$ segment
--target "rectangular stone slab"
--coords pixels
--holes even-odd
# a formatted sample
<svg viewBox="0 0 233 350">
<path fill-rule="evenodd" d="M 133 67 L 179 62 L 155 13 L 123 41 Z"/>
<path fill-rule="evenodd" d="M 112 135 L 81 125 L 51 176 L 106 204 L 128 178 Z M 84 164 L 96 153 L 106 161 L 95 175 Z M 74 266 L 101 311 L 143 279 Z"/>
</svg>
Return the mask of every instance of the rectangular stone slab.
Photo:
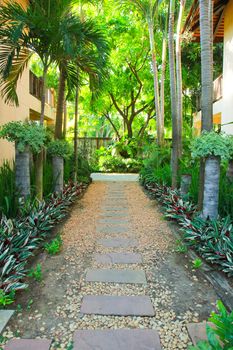
<svg viewBox="0 0 233 350">
<path fill-rule="evenodd" d="M 122 225 L 116 226 L 117 225 L 113 226 L 100 226 L 96 228 L 96 230 L 98 233 L 113 234 L 119 234 L 124 233 L 129 231 L 129 225 Z"/>
<path fill-rule="evenodd" d="M 51 340 L 41 339 L 12 339 L 14 340 L 10 340 L 5 347 L 5 350 L 49 350 L 51 345 Z"/>
<path fill-rule="evenodd" d="M 138 243 L 136 239 L 124 238 L 116 238 L 112 237 L 110 238 L 106 238 L 100 239 L 96 242 L 99 244 L 107 248 L 122 248 L 135 247 L 139 244 Z"/>
<path fill-rule="evenodd" d="M 123 316 L 154 316 L 154 311 L 153 306 L 149 297 L 147 296 L 108 296 L 102 295 L 94 296 L 88 295 L 83 298 L 81 306 L 81 313 L 86 314 L 106 315 Z"/>
<path fill-rule="evenodd" d="M 14 311 L 12 310 L 0 310 L 0 335 L 1 333 L 7 324 L 14 313 Z"/>
<path fill-rule="evenodd" d="M 124 218 L 128 216 L 128 213 L 121 212 L 121 211 L 118 212 L 114 211 L 116 212 L 112 211 L 104 211 L 106 212 L 102 212 L 101 215 L 103 217 L 109 218 L 113 217 L 113 218 L 117 217 L 122 218 L 120 217 L 124 217 Z"/>
<path fill-rule="evenodd" d="M 207 340 L 206 326 L 207 322 L 203 322 L 199 323 L 191 323 L 187 325 L 187 328 L 189 336 L 192 341 L 192 342 L 195 346 L 198 342 L 203 340 Z M 212 324 L 208 322 L 209 326 L 210 325 Z"/>
<path fill-rule="evenodd" d="M 108 224 L 117 225 L 124 225 L 129 223 L 129 220 L 124 218 L 102 218 L 104 219 L 99 219 L 98 223 L 99 222 L 101 224 L 106 224 L 110 225 Z"/>
<path fill-rule="evenodd" d="M 87 272 L 86 277 L 86 281 L 89 282 L 94 282 L 115 283 L 119 283 L 138 284 L 145 284 L 147 283 L 145 273 L 143 270 L 128 270 L 108 269 L 89 269 Z"/>
<path fill-rule="evenodd" d="M 96 262 L 100 264 L 137 264 L 142 263 L 142 259 L 140 254 L 134 253 L 117 253 L 111 252 L 113 253 L 99 254 L 95 253 L 94 258 L 95 262 Z"/>
<path fill-rule="evenodd" d="M 128 206 L 124 205 L 125 206 L 121 205 L 116 206 L 110 205 L 104 205 L 106 206 L 102 207 L 102 210 L 111 211 L 128 211 Z"/>
<path fill-rule="evenodd" d="M 120 329 L 116 330 L 80 330 L 75 332 L 74 337 L 74 350 L 135 350 L 162 350 L 158 333 L 157 331 L 148 329 Z"/>
</svg>

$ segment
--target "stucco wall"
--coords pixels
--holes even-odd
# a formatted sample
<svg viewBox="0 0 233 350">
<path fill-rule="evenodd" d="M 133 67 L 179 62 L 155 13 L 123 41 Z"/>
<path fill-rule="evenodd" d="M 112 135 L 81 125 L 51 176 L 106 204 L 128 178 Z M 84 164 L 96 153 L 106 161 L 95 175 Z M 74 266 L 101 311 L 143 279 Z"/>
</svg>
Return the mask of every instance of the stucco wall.
<svg viewBox="0 0 233 350">
<path fill-rule="evenodd" d="M 225 10 L 225 17 L 224 40 L 224 53 L 223 74 L 223 92 L 222 115 L 222 124 L 233 122 L 233 0 L 230 0 Z M 229 134 L 233 134 L 233 124 L 223 125 L 222 130 Z"/>
</svg>

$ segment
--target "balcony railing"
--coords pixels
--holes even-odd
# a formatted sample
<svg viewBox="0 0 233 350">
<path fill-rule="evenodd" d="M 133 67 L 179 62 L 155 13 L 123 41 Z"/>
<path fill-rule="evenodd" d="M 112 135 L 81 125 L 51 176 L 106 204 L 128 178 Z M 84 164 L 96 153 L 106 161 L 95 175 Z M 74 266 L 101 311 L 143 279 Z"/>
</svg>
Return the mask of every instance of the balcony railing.
<svg viewBox="0 0 233 350">
<path fill-rule="evenodd" d="M 219 100 L 223 97 L 223 75 L 221 75 L 216 79 L 214 80 L 213 85 L 213 103 Z M 202 110 L 201 109 L 201 92 L 197 97 L 196 102 L 196 106 L 198 111 Z"/>
<path fill-rule="evenodd" d="M 42 79 L 37 77 L 37 76 L 30 71 L 29 87 L 29 91 L 31 95 L 32 95 L 41 101 L 42 91 Z M 50 105 L 51 107 L 55 107 L 55 100 L 54 91 L 51 89 L 46 89 L 46 103 Z"/>
</svg>

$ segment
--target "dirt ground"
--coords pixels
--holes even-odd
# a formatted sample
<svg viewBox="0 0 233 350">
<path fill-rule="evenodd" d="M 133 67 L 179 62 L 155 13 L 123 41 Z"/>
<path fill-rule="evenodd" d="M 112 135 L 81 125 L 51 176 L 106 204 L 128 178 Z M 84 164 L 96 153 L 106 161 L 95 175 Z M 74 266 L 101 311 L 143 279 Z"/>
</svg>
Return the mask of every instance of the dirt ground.
<svg viewBox="0 0 233 350">
<path fill-rule="evenodd" d="M 146 272 L 148 284 L 144 286 L 138 286 L 134 288 L 128 285 L 120 286 L 116 284 L 104 285 L 100 283 L 86 283 L 84 279 L 87 268 L 92 267 L 102 267 L 93 262 L 93 252 L 107 252 L 108 250 L 97 245 L 96 240 L 104 235 L 98 232 L 97 228 L 99 219 L 103 217 L 103 207 L 109 196 L 108 191 L 112 183 L 105 183 L 100 182 L 91 184 L 84 196 L 73 208 L 69 217 L 64 224 L 59 227 L 64 244 L 62 251 L 59 255 L 51 257 L 42 251 L 34 260 L 34 266 L 41 263 L 43 278 L 40 283 L 30 279 L 28 290 L 18 294 L 16 306 L 18 310 L 3 334 L 5 341 L 14 337 L 33 338 L 46 338 L 53 339 L 53 349 L 71 349 L 72 339 L 74 331 L 78 329 L 133 328 L 155 328 L 159 332 L 163 349 L 187 349 L 190 343 L 185 325 L 189 322 L 195 322 L 206 320 L 213 309 L 218 298 L 212 286 L 199 275 L 198 271 L 192 269 L 192 263 L 187 256 L 176 252 L 176 238 L 168 223 L 164 221 L 155 201 L 149 199 L 137 182 L 122 183 L 122 189 L 128 201 L 128 217 L 130 221 L 130 231 L 125 233 L 136 237 L 139 243 L 137 247 L 129 250 L 141 253 L 143 257 L 143 268 Z M 145 293 L 151 297 L 155 310 L 155 317 L 136 317 L 98 316 L 84 315 L 80 313 L 80 304 L 83 296 L 89 294 L 134 295 L 144 295 Z M 136 263 L 129 268 L 136 269 L 139 267 Z"/>
</svg>

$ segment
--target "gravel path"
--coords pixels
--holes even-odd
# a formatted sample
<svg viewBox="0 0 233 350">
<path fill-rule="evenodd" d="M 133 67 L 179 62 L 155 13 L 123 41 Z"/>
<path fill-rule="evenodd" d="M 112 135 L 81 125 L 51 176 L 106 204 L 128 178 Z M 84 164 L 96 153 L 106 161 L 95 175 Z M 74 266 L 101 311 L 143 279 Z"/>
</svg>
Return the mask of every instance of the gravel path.
<svg viewBox="0 0 233 350">
<path fill-rule="evenodd" d="M 61 228 L 64 245 L 62 253 L 54 258 L 42 253 L 36 258 L 34 264 L 41 263 L 44 278 L 41 283 L 33 281 L 27 293 L 23 293 L 18 299 L 18 312 L 4 333 L 5 341 L 14 337 L 27 338 L 44 338 L 53 339 L 52 349 L 60 349 L 65 350 L 72 341 L 75 331 L 79 329 L 118 329 L 122 328 L 153 329 L 158 330 L 163 349 L 186 349 L 190 343 L 186 328 L 186 323 L 202 321 L 207 318 L 214 307 L 217 297 L 211 286 L 191 268 L 191 263 L 185 255 L 180 255 L 174 251 L 176 240 L 173 230 L 164 219 L 155 201 L 149 200 L 140 187 L 136 182 L 98 182 L 92 184 L 83 198 L 74 207 L 69 218 Z M 155 311 L 155 316 L 125 316 L 87 315 L 80 312 L 83 297 L 90 295 L 133 296 L 149 296 Z M 146 272 L 147 284 L 128 284 L 92 282 L 86 282 L 86 272 L 90 269 L 113 269 L 142 270 Z M 131 264 L 101 264 L 95 261 L 96 254 L 125 253 L 135 253 L 143 258 L 143 263 Z M 114 239 L 121 237 L 137 240 L 137 245 L 130 247 L 104 247 L 99 240 L 108 239 L 111 235 Z M 115 230 L 120 227 L 124 227 L 124 234 Z M 119 193 L 119 185 L 122 198 Z"/>
</svg>

